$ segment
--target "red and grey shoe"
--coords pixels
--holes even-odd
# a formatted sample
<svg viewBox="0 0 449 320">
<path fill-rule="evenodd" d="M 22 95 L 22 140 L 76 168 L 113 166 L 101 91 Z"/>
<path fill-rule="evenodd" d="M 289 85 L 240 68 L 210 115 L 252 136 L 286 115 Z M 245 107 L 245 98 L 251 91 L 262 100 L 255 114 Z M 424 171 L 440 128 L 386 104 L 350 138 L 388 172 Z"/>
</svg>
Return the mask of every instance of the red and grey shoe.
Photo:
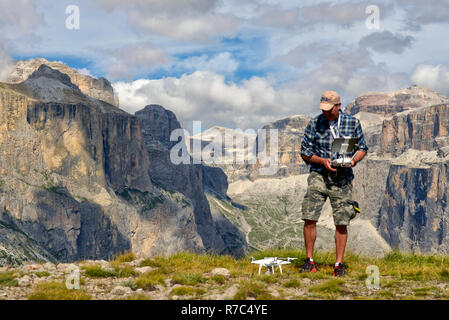
<svg viewBox="0 0 449 320">
<path fill-rule="evenodd" d="M 334 267 L 334 269 L 333 276 L 340 277 L 345 276 L 347 274 L 346 270 L 346 266 L 342 263 L 338 263 L 338 265 Z"/>
<path fill-rule="evenodd" d="M 317 272 L 317 268 L 314 262 L 309 259 L 311 258 L 307 258 L 304 263 L 300 271 L 301 273 L 308 272 Z"/>
</svg>

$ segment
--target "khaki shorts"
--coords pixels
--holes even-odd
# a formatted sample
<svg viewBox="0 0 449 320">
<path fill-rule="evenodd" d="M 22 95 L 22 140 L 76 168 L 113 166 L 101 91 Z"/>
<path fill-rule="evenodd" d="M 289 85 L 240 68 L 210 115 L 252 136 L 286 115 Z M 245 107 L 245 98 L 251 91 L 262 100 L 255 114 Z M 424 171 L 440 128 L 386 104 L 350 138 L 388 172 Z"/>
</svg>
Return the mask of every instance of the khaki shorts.
<svg viewBox="0 0 449 320">
<path fill-rule="evenodd" d="M 349 225 L 352 214 L 353 216 L 354 210 L 351 202 L 352 200 L 352 181 L 348 178 L 344 176 L 340 176 L 330 175 L 326 173 L 321 174 L 312 170 L 307 180 L 308 182 L 308 187 L 302 205 L 302 219 L 307 220 L 318 221 L 323 206 L 328 196 L 329 197 L 333 213 L 334 224 L 338 226 L 341 225 Z"/>
</svg>

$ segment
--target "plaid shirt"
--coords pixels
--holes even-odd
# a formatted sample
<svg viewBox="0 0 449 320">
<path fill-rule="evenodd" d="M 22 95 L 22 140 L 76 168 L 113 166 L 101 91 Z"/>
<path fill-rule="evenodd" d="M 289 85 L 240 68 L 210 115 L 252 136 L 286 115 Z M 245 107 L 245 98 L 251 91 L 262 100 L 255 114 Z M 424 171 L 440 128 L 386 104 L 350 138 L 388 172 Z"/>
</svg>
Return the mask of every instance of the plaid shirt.
<svg viewBox="0 0 449 320">
<path fill-rule="evenodd" d="M 333 160 L 338 158 L 338 154 L 330 151 L 334 139 L 330 127 L 329 121 L 321 114 L 310 120 L 310 121 L 305 129 L 304 136 L 301 146 L 301 154 L 311 157 L 314 154 L 322 158 L 329 158 Z M 346 153 L 345 156 L 352 157 L 354 153 L 360 150 L 367 152 L 368 148 L 365 141 L 360 123 L 358 119 L 344 112 L 340 112 L 341 119 L 340 130 L 340 137 L 347 136 L 357 138 L 357 144 L 353 153 Z M 347 168 L 338 168 L 338 175 L 346 175 L 352 180 L 354 176 L 351 167 Z M 311 166 L 310 171 L 327 172 L 327 170 L 323 165 L 310 164 Z M 338 119 L 335 123 L 334 130 L 338 136 L 337 125 Z"/>
</svg>

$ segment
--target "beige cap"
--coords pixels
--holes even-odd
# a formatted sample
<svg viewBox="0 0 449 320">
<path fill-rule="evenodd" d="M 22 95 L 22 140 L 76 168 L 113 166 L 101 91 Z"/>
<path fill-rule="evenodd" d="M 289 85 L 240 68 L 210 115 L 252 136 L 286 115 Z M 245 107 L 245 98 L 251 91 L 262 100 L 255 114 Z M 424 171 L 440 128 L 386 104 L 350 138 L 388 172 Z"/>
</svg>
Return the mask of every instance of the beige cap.
<svg viewBox="0 0 449 320">
<path fill-rule="evenodd" d="M 331 110 L 335 104 L 341 103 L 340 98 L 340 97 L 337 92 L 332 91 L 328 90 L 322 94 L 321 100 L 319 105 L 319 109 L 327 111 Z"/>
</svg>

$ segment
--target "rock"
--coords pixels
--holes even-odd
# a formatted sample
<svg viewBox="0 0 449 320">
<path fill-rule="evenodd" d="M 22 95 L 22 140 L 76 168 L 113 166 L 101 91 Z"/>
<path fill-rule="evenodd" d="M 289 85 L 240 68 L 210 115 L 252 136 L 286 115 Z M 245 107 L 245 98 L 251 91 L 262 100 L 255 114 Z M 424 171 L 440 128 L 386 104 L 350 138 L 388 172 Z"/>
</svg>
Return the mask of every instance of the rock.
<svg viewBox="0 0 449 320">
<path fill-rule="evenodd" d="M 70 273 L 75 271 L 78 270 L 81 272 L 81 268 L 75 264 L 69 263 L 61 263 L 56 266 L 56 270 L 60 272 L 65 275 L 66 274 L 70 272 Z"/>
<path fill-rule="evenodd" d="M 31 285 L 32 283 L 33 282 L 31 277 L 27 275 L 23 276 L 22 278 L 18 279 L 18 282 L 19 286 L 24 287 Z"/>
<path fill-rule="evenodd" d="M 145 260 L 144 258 L 141 258 L 134 260 L 130 262 L 129 261 L 129 265 L 135 267 L 139 267 L 141 263 Z"/>
<path fill-rule="evenodd" d="M 48 262 L 44 264 L 43 263 L 43 268 L 48 271 L 50 271 L 48 272 L 52 271 L 56 270 L 56 265 L 52 263 Z"/>
<path fill-rule="evenodd" d="M 382 92 L 378 92 L 366 93 L 359 96 L 345 107 L 344 111 L 352 115 L 354 115 L 360 112 L 368 112 L 391 116 L 400 112 L 426 106 L 430 106 L 449 102 L 449 99 L 443 95 L 423 87 L 415 86 L 411 86 L 411 87 L 388 93 Z"/>
<path fill-rule="evenodd" d="M 228 269 L 224 268 L 215 268 L 208 274 L 211 276 L 216 276 L 214 275 L 222 276 L 226 278 L 229 278 L 231 276 L 231 272 Z"/>
<path fill-rule="evenodd" d="M 223 299 L 226 300 L 233 299 L 233 298 L 237 293 L 239 289 L 239 288 L 238 284 L 233 284 L 232 286 L 227 289 L 226 290 L 223 294 Z"/>
<path fill-rule="evenodd" d="M 134 269 L 137 273 L 142 274 L 149 272 L 156 269 L 157 268 L 149 267 L 151 266 L 148 266 L 144 267 L 138 267 Z"/>
<path fill-rule="evenodd" d="M 307 285 L 311 284 L 312 280 L 311 282 L 311 279 L 307 278 L 302 278 L 301 281 L 302 284 Z"/>
<path fill-rule="evenodd" d="M 7 256 L 0 259 L 19 264 L 30 256 L 37 261 L 81 261 L 85 259 L 110 259 L 125 251 L 133 251 L 138 256 L 145 257 L 177 253 L 181 251 L 241 254 L 246 248 L 245 237 L 235 228 L 222 228 L 222 221 L 214 221 L 203 188 L 200 167 L 195 165 L 175 166 L 170 162 L 170 132 L 180 125 L 174 114 L 162 107 L 152 108 L 134 116 L 105 102 L 86 96 L 68 71 L 52 69 L 53 64 L 36 61 L 27 67 L 29 78 L 21 84 L 0 84 L 0 115 L 3 125 L 0 129 L 0 171 L 2 175 L 2 191 L 0 198 L 0 240 L 2 247 L 7 247 Z M 21 247 L 31 248 L 26 253 Z M 232 239 L 244 239 L 237 243 Z"/>
<path fill-rule="evenodd" d="M 59 62 L 53 61 L 49 61 L 43 58 L 36 58 L 36 59 L 16 61 L 13 72 L 9 76 L 7 80 L 8 82 L 17 83 L 26 80 L 29 76 L 43 65 L 50 67 L 66 75 L 72 83 L 78 87 L 83 93 L 93 98 L 101 100 L 118 107 L 118 102 L 115 98 L 113 89 L 109 81 L 104 78 L 96 79 L 88 75 L 84 75 L 69 67 Z"/>
<path fill-rule="evenodd" d="M 111 294 L 116 295 L 124 295 L 132 293 L 132 289 L 128 287 L 120 286 L 116 286 L 111 290 Z"/>
<path fill-rule="evenodd" d="M 164 280 L 164 281 L 167 287 L 171 287 L 173 284 L 173 280 L 169 278 L 167 279 Z"/>
</svg>

